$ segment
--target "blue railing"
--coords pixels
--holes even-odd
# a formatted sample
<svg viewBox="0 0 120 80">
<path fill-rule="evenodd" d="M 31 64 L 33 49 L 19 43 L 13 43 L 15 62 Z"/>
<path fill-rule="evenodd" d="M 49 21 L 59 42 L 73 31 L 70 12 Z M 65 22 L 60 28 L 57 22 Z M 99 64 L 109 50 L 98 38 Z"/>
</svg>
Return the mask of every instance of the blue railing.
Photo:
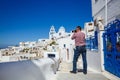
<svg viewBox="0 0 120 80">
<path fill-rule="evenodd" d="M 98 36 L 97 31 L 95 31 L 94 36 L 92 36 L 88 38 L 86 38 L 86 48 L 90 50 L 98 50 Z"/>
</svg>

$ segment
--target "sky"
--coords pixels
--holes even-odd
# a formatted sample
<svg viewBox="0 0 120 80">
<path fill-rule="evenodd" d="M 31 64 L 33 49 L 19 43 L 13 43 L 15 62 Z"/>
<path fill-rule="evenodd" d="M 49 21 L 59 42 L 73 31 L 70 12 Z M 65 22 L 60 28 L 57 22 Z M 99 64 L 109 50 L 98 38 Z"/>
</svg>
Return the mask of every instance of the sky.
<svg viewBox="0 0 120 80">
<path fill-rule="evenodd" d="M 91 0 L 0 0 L 0 47 L 2 47 L 10 45 L 15 45 L 22 41 L 36 41 L 41 38 L 48 38 L 49 36 L 49 34 L 50 26 L 54 25 L 57 32 L 60 27 L 60 26 L 64 26 L 67 32 L 69 32 L 74 29 L 75 29 L 75 27 L 79 25 L 83 27 L 84 27 L 84 23 L 92 21 L 91 2 Z"/>
</svg>

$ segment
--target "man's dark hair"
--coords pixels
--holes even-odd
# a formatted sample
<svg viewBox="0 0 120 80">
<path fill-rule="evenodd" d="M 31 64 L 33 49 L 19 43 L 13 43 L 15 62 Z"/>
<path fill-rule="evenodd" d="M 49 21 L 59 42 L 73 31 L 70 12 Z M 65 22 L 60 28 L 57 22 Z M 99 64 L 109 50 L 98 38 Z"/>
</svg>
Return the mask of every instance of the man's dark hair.
<svg viewBox="0 0 120 80">
<path fill-rule="evenodd" d="M 81 30 L 81 26 L 77 26 L 76 29 L 77 27 L 80 31 Z"/>
</svg>

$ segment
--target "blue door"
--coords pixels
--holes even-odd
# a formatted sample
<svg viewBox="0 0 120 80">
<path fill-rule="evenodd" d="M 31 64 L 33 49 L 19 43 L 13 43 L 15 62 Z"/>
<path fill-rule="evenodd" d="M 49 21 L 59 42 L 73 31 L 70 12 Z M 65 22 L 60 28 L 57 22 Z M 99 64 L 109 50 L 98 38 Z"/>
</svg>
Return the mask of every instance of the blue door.
<svg viewBox="0 0 120 80">
<path fill-rule="evenodd" d="M 105 29 L 105 33 L 103 35 L 103 41 L 104 45 L 103 43 L 104 47 L 104 59 L 105 63 L 104 61 L 105 65 L 104 63 L 105 70 L 119 77 L 120 77 L 120 21 L 118 20 L 116 20 L 112 22 L 107 25 Z"/>
</svg>

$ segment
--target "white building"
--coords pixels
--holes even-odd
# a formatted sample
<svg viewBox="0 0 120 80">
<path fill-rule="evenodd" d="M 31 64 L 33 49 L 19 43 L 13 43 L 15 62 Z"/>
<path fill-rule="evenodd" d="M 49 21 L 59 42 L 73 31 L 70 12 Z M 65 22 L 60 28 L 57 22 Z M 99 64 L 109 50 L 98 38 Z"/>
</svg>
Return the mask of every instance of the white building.
<svg viewBox="0 0 120 80">
<path fill-rule="evenodd" d="M 20 42 L 19 45 L 21 48 L 29 48 L 37 46 L 36 45 L 36 41 L 30 42 L 32 41 L 29 41 L 25 42 Z"/>
<path fill-rule="evenodd" d="M 11 46 L 7 47 L 10 49 L 15 53 L 19 54 L 19 52 L 23 49 L 21 47 Z"/>
<path fill-rule="evenodd" d="M 84 30 L 86 35 L 86 38 L 88 38 L 92 36 L 94 36 L 94 30 L 95 26 L 94 28 L 94 22 L 86 22 L 84 26 Z"/>
<path fill-rule="evenodd" d="M 71 40 L 72 33 L 70 32 L 71 33 L 66 32 L 64 27 L 62 25 L 59 29 L 58 32 L 56 32 L 54 26 L 51 26 L 50 32 L 49 33 L 49 37 L 50 39 L 54 39 L 58 45 L 59 47 L 59 52 L 61 57 L 63 61 L 69 61 L 67 62 L 72 61 L 73 55 L 73 54 L 74 40 Z"/>
<path fill-rule="evenodd" d="M 51 39 L 38 39 L 37 46 L 43 47 L 49 44 L 50 40 Z"/>
<path fill-rule="evenodd" d="M 55 39 L 59 45 L 60 48 L 69 47 L 68 45 L 70 45 L 70 44 L 74 44 L 74 41 L 73 40 L 71 40 L 72 33 L 71 32 L 69 33 L 65 31 L 65 28 L 62 26 L 59 28 L 58 32 L 55 31 L 55 28 L 52 25 L 49 33 L 51 33 L 51 32 L 53 33 L 53 32 L 56 32 L 54 34 L 49 34 L 49 37 L 50 39 Z M 54 31 L 52 32 L 52 31 Z M 52 37 L 51 37 L 52 36 Z"/>
<path fill-rule="evenodd" d="M 96 19 L 101 18 L 103 25 L 105 25 L 110 22 L 116 19 L 120 19 L 120 0 L 91 0 L 92 2 L 92 15 L 94 20 L 98 20 Z"/>
<path fill-rule="evenodd" d="M 103 38 L 104 26 L 105 26 L 110 22 L 116 19 L 120 19 L 120 0 L 91 0 L 92 4 L 92 14 L 94 22 L 94 30 L 98 31 L 98 51 L 88 51 L 88 55 L 87 59 L 88 57 L 88 62 L 89 66 L 87 66 L 95 70 L 100 71 L 105 71 L 104 66 L 105 65 L 104 62 L 104 54 L 103 49 L 104 51 L 103 46 Z"/>
</svg>

